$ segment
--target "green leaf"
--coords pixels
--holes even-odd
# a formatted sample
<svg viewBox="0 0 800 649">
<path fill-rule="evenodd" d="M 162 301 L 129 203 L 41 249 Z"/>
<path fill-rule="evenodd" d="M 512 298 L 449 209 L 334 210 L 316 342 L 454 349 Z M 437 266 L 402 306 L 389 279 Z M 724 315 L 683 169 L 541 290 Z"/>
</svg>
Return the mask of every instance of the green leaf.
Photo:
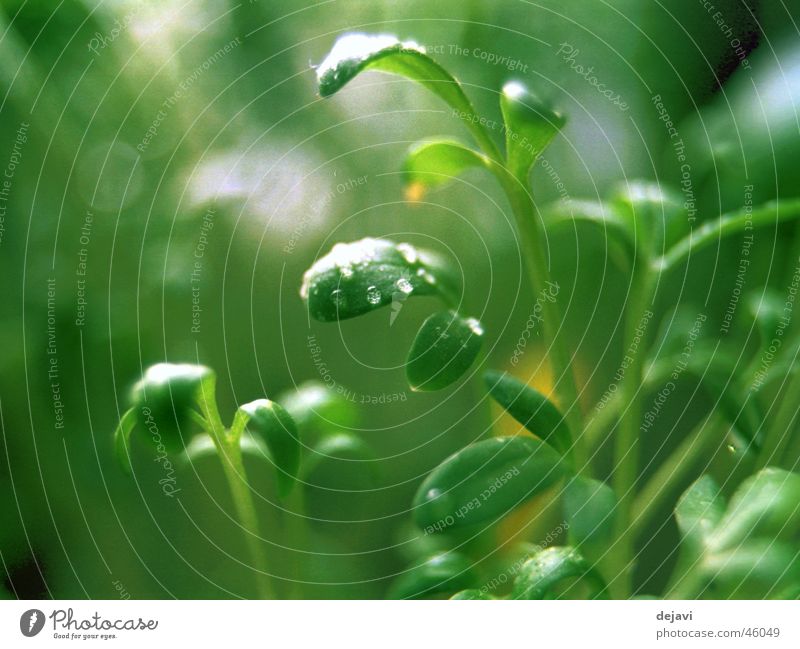
<svg viewBox="0 0 800 649">
<path fill-rule="evenodd" d="M 800 475 L 772 467 L 767 467 L 743 482 L 732 497 L 727 511 L 724 517 L 718 524 L 713 535 L 709 541 L 711 547 L 716 551 L 732 548 L 752 538 L 791 538 L 797 534 L 800 529 Z"/>
<path fill-rule="evenodd" d="M 566 469 L 559 455 L 541 441 L 527 437 L 517 436 L 494 438 L 470 445 L 451 456 L 434 469 L 418 490 L 414 499 L 414 512 L 417 525 L 426 532 L 439 532 L 493 521 L 550 487 L 565 475 Z"/>
<path fill-rule="evenodd" d="M 703 593 L 708 597 L 718 599 L 762 599 L 766 597 L 775 597 L 800 578 L 800 560 L 796 544 L 783 542 L 772 539 L 764 539 L 741 544 L 724 551 L 710 554 L 703 563 L 702 570 L 708 592 Z"/>
<path fill-rule="evenodd" d="M 426 190 L 444 185 L 471 168 L 478 167 L 489 168 L 491 161 L 480 153 L 457 142 L 446 140 L 436 140 L 417 143 L 411 148 L 405 161 L 404 170 L 407 198 L 414 200 L 421 200 Z"/>
<path fill-rule="evenodd" d="M 686 209 L 681 201 L 680 196 L 671 190 L 649 181 L 634 180 L 619 186 L 612 198 L 611 202 L 626 223 L 637 250 L 642 250 L 653 256 L 663 254 L 690 232 L 690 223 Z"/>
<path fill-rule="evenodd" d="M 270 452 L 271 458 L 276 468 L 278 491 L 282 498 L 286 496 L 294 485 L 299 468 L 301 447 L 296 425 L 290 415 L 278 404 L 267 399 L 259 399 L 240 406 L 236 415 L 239 420 L 246 418 L 244 424 L 251 434 L 265 443 Z"/>
<path fill-rule="evenodd" d="M 283 393 L 276 399 L 293 418 L 300 433 L 303 438 L 309 438 L 313 435 L 318 435 L 321 431 L 333 428 L 349 429 L 358 425 L 359 417 L 358 408 L 339 392 L 315 381 L 308 381 L 301 384 L 295 389 Z"/>
<path fill-rule="evenodd" d="M 512 593 L 512 599 L 542 600 L 556 597 L 555 587 L 564 580 L 585 579 L 591 589 L 590 598 L 607 598 L 605 584 L 600 576 L 582 556 L 578 551 L 571 547 L 550 547 L 538 553 L 523 563 L 514 582 Z"/>
<path fill-rule="evenodd" d="M 607 547 L 613 536 L 615 513 L 617 505 L 617 498 L 612 488 L 600 481 L 575 475 L 567 484 L 564 491 L 563 502 L 565 518 L 569 525 L 569 537 L 576 546 L 586 545 L 593 550 L 599 545 Z"/>
<path fill-rule="evenodd" d="M 457 283 L 443 258 L 434 253 L 416 248 L 408 243 L 397 243 L 383 239 L 366 238 L 359 241 L 335 244 L 330 253 L 316 261 L 304 275 L 301 296 L 307 303 L 310 314 L 319 321 L 334 321 L 355 317 L 412 295 L 438 295 L 454 301 Z"/>
<path fill-rule="evenodd" d="M 333 95 L 363 70 L 376 70 L 402 76 L 419 83 L 444 101 L 455 110 L 458 117 L 463 120 L 478 142 L 489 150 L 494 146 L 484 132 L 473 107 L 457 80 L 426 54 L 423 47 L 412 41 L 403 42 L 393 35 L 374 35 L 359 33 L 350 33 L 340 37 L 328 55 L 317 69 L 320 96 L 327 97 Z"/>
<path fill-rule="evenodd" d="M 452 551 L 434 555 L 421 564 L 414 567 L 397 579 L 389 590 L 388 599 L 415 599 L 459 591 L 474 585 L 475 577 L 469 559 L 463 555 Z"/>
<path fill-rule="evenodd" d="M 135 409 L 133 407 L 124 413 L 114 433 L 114 443 L 115 455 L 120 465 L 126 474 L 132 475 L 132 467 L 130 455 L 131 451 L 131 444 L 130 442 L 131 434 L 137 422 L 138 417 Z"/>
<path fill-rule="evenodd" d="M 533 94 L 520 82 L 510 82 L 503 87 L 500 100 L 500 105 L 505 125 L 506 153 L 506 163 L 509 171 L 527 187 L 527 178 L 532 166 L 566 122 L 565 118 Z"/>
<path fill-rule="evenodd" d="M 766 468 L 744 481 L 734 494 L 726 510 L 717 486 L 711 478 L 704 476 L 688 489 L 676 506 L 676 517 L 682 536 L 681 554 L 673 575 L 673 583 L 668 594 L 672 597 L 686 599 L 704 595 L 715 598 L 734 597 L 756 599 L 778 595 L 798 579 L 800 567 L 796 549 L 797 534 L 800 529 L 800 475 L 775 468 Z"/>
<path fill-rule="evenodd" d="M 433 391 L 445 388 L 455 382 L 466 372 L 476 359 L 482 345 L 484 332 L 480 323 L 475 318 L 464 318 L 453 311 L 444 311 L 432 315 L 425 320 L 415 338 L 408 356 L 406 371 L 409 384 L 416 391 Z"/>
<path fill-rule="evenodd" d="M 781 319 L 786 315 L 786 299 L 780 292 L 774 289 L 767 288 L 762 292 L 755 292 L 750 294 L 746 300 L 747 306 L 751 316 L 756 322 L 762 349 L 767 347 L 776 336 Z"/>
<path fill-rule="evenodd" d="M 549 444 L 563 455 L 569 455 L 572 445 L 571 433 L 564 417 L 548 398 L 505 372 L 487 371 L 483 376 L 490 395 L 516 420 L 527 429 Z"/>
<path fill-rule="evenodd" d="M 205 399 L 214 400 L 214 372 L 203 365 L 185 364 L 159 363 L 148 368 L 142 378 L 132 389 L 132 406 L 137 412 L 139 424 L 155 446 L 162 444 L 169 453 L 179 453 L 189 441 L 192 435 L 198 431 L 191 418 L 192 411 L 197 411 Z"/>
<path fill-rule="evenodd" d="M 325 434 L 319 442 L 313 446 L 303 458 L 301 471 L 304 481 L 313 486 L 333 490 L 348 490 L 373 485 L 377 474 L 375 454 L 370 446 L 359 437 L 351 433 L 342 431 Z"/>
<path fill-rule="evenodd" d="M 724 515 L 725 507 L 725 501 L 716 482 L 709 476 L 705 474 L 687 489 L 677 502 L 675 509 L 676 520 L 683 542 L 693 555 L 701 553 L 714 529 Z"/>
<path fill-rule="evenodd" d="M 452 600 L 495 600 L 496 598 L 479 589 L 466 589 L 457 593 L 450 598 Z"/>
<path fill-rule="evenodd" d="M 571 200 L 567 202 L 560 200 L 547 206 L 543 214 L 546 226 L 551 230 L 561 227 L 568 226 L 574 228 L 580 224 L 586 224 L 602 231 L 611 258 L 621 269 L 629 269 L 632 264 L 632 259 L 635 252 L 635 243 L 632 231 L 613 205 L 587 201 Z"/>
</svg>

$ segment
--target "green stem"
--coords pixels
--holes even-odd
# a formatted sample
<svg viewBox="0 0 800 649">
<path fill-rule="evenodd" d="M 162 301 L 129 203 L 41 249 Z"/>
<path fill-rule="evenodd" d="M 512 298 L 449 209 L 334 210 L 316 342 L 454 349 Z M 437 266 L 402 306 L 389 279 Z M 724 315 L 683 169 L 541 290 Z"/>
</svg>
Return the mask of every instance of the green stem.
<svg viewBox="0 0 800 649">
<path fill-rule="evenodd" d="M 697 228 L 671 248 L 668 253 L 656 260 L 655 265 L 657 269 L 664 271 L 677 265 L 702 249 L 731 235 L 747 230 L 771 225 L 776 226 L 800 217 L 800 200 L 786 200 L 778 202 L 771 201 L 749 212 L 737 212 L 721 216 L 717 220 L 708 222 Z"/>
<path fill-rule="evenodd" d="M 261 548 L 258 518 L 247 479 L 241 453 L 241 449 L 238 443 L 225 443 L 219 448 L 222 461 L 223 469 L 230 491 L 237 516 L 244 530 L 245 539 L 256 574 L 258 592 L 261 599 L 273 599 L 275 596 L 269 580 L 266 560 Z"/>
<path fill-rule="evenodd" d="M 617 584 L 614 589 L 618 598 L 625 598 L 631 595 L 634 540 L 631 527 L 631 512 L 634 488 L 639 468 L 639 431 L 642 413 L 642 398 L 645 393 L 643 372 L 648 345 L 648 331 L 652 328 L 648 325 L 642 334 L 639 345 L 628 366 L 620 387 L 623 410 L 619 424 L 619 430 L 615 438 L 613 486 L 618 499 L 616 522 L 616 540 L 613 550 L 616 573 L 614 577 Z M 637 272 L 635 264 L 630 307 L 626 310 L 625 327 L 625 340 L 627 344 L 635 339 L 637 330 L 645 315 L 652 305 L 655 278 L 651 265 Z"/>
<path fill-rule="evenodd" d="M 800 401 L 800 372 L 795 372 L 791 377 L 785 390 L 776 414 L 768 428 L 761 451 L 756 461 L 756 469 L 761 469 L 769 464 L 781 465 L 787 446 L 791 440 L 796 423 Z"/>
<path fill-rule="evenodd" d="M 298 481 L 288 499 L 287 504 L 291 509 L 286 511 L 286 539 L 285 544 L 293 556 L 294 572 L 296 580 L 292 582 L 290 599 L 303 599 L 303 588 L 302 579 L 304 574 L 305 554 L 310 551 L 308 529 L 308 520 L 306 516 L 305 489 L 305 483 Z M 295 548 L 290 547 L 289 542 L 296 544 Z"/>
<path fill-rule="evenodd" d="M 259 542 L 260 536 L 257 512 L 253 500 L 243 461 L 240 443 L 242 435 L 234 435 L 226 429 L 221 420 L 214 395 L 213 382 L 203 386 L 199 404 L 222 463 L 223 472 L 227 482 L 238 520 L 244 531 L 245 539 L 256 574 L 257 589 L 260 599 L 271 599 L 275 597 L 267 568 L 267 562 Z"/>
<path fill-rule="evenodd" d="M 557 336 L 562 324 L 560 309 L 555 301 L 544 299 L 542 303 L 543 328 L 545 340 L 549 342 L 548 357 L 552 365 L 555 391 L 559 394 L 565 417 L 574 437 L 575 468 L 579 471 L 586 465 L 585 445 L 582 439 L 582 421 L 575 382 L 571 367 L 571 358 L 564 347 L 563 340 Z M 509 199 L 520 234 L 530 283 L 536 297 L 548 289 L 547 285 L 551 280 L 546 251 L 544 246 L 543 225 L 537 221 L 535 207 L 531 195 L 517 179 L 509 177 L 505 169 L 494 167 L 495 172 Z"/>
<path fill-rule="evenodd" d="M 725 429 L 721 418 L 717 415 L 711 414 L 698 423 L 689 435 L 670 455 L 649 480 L 633 502 L 630 526 L 632 539 L 638 537 L 657 513 L 661 511 L 667 502 L 676 496 L 697 463 L 698 459 L 707 458 L 718 449 L 724 438 Z"/>
</svg>

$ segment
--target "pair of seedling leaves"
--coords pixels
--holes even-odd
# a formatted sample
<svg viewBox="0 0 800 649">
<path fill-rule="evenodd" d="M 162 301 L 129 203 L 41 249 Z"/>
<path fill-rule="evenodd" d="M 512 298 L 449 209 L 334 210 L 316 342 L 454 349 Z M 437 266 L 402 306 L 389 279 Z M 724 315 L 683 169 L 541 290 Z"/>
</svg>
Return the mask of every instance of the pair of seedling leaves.
<svg viewBox="0 0 800 649">
<path fill-rule="evenodd" d="M 131 454 L 132 434 L 145 438 L 158 450 L 187 463 L 218 453 L 224 454 L 228 445 L 238 445 L 242 453 L 266 462 L 275 470 L 278 497 L 286 497 L 299 479 L 323 486 L 328 477 L 317 479 L 329 460 L 371 461 L 373 455 L 367 444 L 348 430 L 358 423 L 354 405 L 319 383 L 308 382 L 281 397 L 282 404 L 263 398 L 239 406 L 230 427 L 213 432 L 216 408 L 215 397 L 216 376 L 211 369 L 203 365 L 160 363 L 148 368 L 131 393 L 131 408 L 123 415 L 114 435 L 115 451 L 118 461 L 127 473 L 132 474 Z"/>
</svg>

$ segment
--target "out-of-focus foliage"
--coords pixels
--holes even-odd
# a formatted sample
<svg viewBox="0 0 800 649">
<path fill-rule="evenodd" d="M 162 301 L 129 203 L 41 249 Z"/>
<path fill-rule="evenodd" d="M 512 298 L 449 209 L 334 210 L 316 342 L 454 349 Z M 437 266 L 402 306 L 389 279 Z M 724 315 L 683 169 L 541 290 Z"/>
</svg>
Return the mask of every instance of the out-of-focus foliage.
<svg viewBox="0 0 800 649">
<path fill-rule="evenodd" d="M 726 18 L 725 29 L 695 2 L 544 0 L 535 4 L 514 0 L 255 2 L 152 0 L 1 0 L 0 13 L 0 265 L 4 314 L 0 320 L 0 487 L 3 590 L 21 597 L 252 597 L 251 572 L 234 558 L 243 553 L 241 534 L 229 515 L 221 471 L 211 462 L 181 471 L 134 448 L 135 481 L 116 470 L 111 432 L 128 405 L 120 401 L 148 365 L 162 361 L 200 363 L 215 368 L 221 411 L 317 380 L 358 409 L 360 421 L 340 407 L 298 418 L 301 436 L 324 457 L 302 480 L 312 534 L 297 551 L 280 548 L 286 513 L 275 498 L 274 477 L 249 464 L 266 540 L 275 544 L 277 577 L 296 580 L 299 555 L 306 597 L 384 597 L 412 544 L 400 541 L 413 495 L 429 470 L 479 435 L 487 423 L 469 384 L 447 396 L 411 392 L 400 364 L 433 301 L 405 300 L 340 327 L 312 322 L 297 291 L 303 271 L 338 242 L 382 236 L 442 250 L 459 262 L 468 291 L 461 312 L 475 314 L 492 337 L 483 343 L 493 367 L 508 368 L 535 299 L 523 276 L 520 248 L 497 187 L 476 168 L 410 204 L 402 199 L 408 172 L 402 164 L 411 143 L 430 135 L 465 141 L 464 118 L 408 80 L 374 73 L 362 74 L 332 99 L 317 97 L 315 70 L 339 34 L 360 29 L 416 41 L 463 83 L 499 147 L 504 138 L 497 92 L 509 81 L 522 80 L 569 120 L 535 168 L 537 202 L 601 201 L 633 177 L 675 186 L 699 224 L 746 205 L 800 195 L 796 98 L 798 91 L 797 3 L 717 1 Z M 605 237 L 585 238 L 569 223 L 551 235 L 553 272 L 566 292 L 579 285 L 581 297 L 563 305 L 587 408 L 603 397 L 624 347 L 618 317 L 629 288 L 625 269 L 609 262 Z M 665 292 L 657 319 L 678 303 L 703 304 L 719 329 L 736 280 L 740 240 L 707 248 Z M 682 378 L 676 389 L 686 407 L 663 413 L 640 451 L 652 459 L 643 479 L 676 447 L 713 397 Z M 760 240 L 747 275 L 748 287 L 786 287 L 800 250 L 790 226 L 780 226 Z M 678 535 L 666 507 L 641 555 L 635 584 L 647 593 L 665 587 L 671 564 L 650 571 L 648 559 L 677 544 Z M 719 448 L 707 467 L 729 495 L 752 467 L 737 454 Z M 419 557 L 414 574 L 399 587 L 406 597 L 424 592 L 442 564 Z M 730 347 L 759 354 L 757 330 L 733 326 Z M 550 508 L 520 533 L 536 543 L 557 524 Z M 521 358 L 530 375 L 549 380 L 534 339 Z M 782 380 L 764 383 L 763 399 L 780 393 Z M 447 559 L 454 590 L 468 587 Z M 607 449 L 599 448 L 597 464 L 610 471 Z M 165 496 L 164 483 L 181 498 Z"/>
</svg>

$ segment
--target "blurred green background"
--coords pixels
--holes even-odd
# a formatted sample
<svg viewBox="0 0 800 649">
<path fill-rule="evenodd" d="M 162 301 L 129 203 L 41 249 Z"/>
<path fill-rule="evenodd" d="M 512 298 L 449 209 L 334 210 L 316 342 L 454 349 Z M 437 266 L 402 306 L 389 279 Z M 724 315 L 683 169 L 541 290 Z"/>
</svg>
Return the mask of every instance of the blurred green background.
<svg viewBox="0 0 800 649">
<path fill-rule="evenodd" d="M 305 574 L 295 575 L 270 477 L 252 466 L 265 532 L 279 577 L 303 580 L 306 597 L 380 597 L 407 559 L 408 502 L 427 470 L 484 431 L 488 407 L 474 378 L 440 395 L 410 392 L 401 365 L 416 328 L 431 309 L 426 299 L 409 301 L 391 325 L 387 309 L 341 325 L 310 322 L 298 294 L 302 272 L 336 242 L 381 234 L 434 247 L 451 256 L 464 272 L 464 309 L 484 321 L 489 351 L 481 367 L 510 368 L 524 379 L 548 380 L 533 345 L 517 369 L 508 362 L 533 305 L 511 219 L 499 189 L 477 172 L 415 204 L 404 201 L 400 169 L 407 146 L 423 137 L 445 134 L 466 141 L 466 132 L 443 104 L 403 78 L 365 74 L 332 100 L 318 99 L 313 70 L 343 31 L 390 33 L 419 42 L 461 80 L 481 113 L 498 121 L 497 91 L 509 79 L 519 79 L 554 101 L 569 118 L 533 181 L 540 206 L 561 197 L 599 199 L 629 179 L 649 178 L 679 189 L 683 171 L 652 97 L 659 95 L 686 146 L 698 223 L 743 205 L 746 185 L 753 185 L 753 203 L 800 194 L 796 100 L 800 86 L 799 2 L 716 0 L 713 12 L 696 0 L 391 1 L 359 0 L 316 2 L 4 0 L 0 3 L 0 163 L 6 183 L 0 201 L 0 274 L 2 281 L 0 404 L 3 443 L 0 447 L 0 554 L 7 597 L 252 597 L 253 582 L 216 462 L 177 472 L 180 499 L 164 497 L 158 482 L 163 472 L 143 444 L 135 448 L 136 480 L 127 479 L 113 462 L 111 437 L 129 389 L 147 365 L 164 360 L 206 363 L 217 371 L 220 408 L 229 418 L 238 403 L 278 395 L 326 371 L 360 405 L 359 435 L 376 449 L 374 464 L 341 468 L 332 489 L 309 487 L 312 534 L 302 553 Z M 587 412 L 608 386 L 622 351 L 619 318 L 628 288 L 626 273 L 609 260 L 604 236 L 568 228 L 548 241 L 557 278 L 569 297 L 562 305 Z M 680 303 L 701 305 L 717 329 L 736 279 L 738 241 L 702 254 L 665 289 L 664 314 Z M 792 228 L 765 233 L 748 286 L 785 285 Z M 690 383 L 680 385 L 684 408 L 663 415 L 646 447 L 659 448 L 659 430 L 688 431 L 705 405 Z M 637 577 L 642 590 L 656 589 L 674 559 Z M 661 557 L 675 538 L 670 523 L 653 539 L 652 556 Z M 592 75 L 626 102 L 625 111 L 601 94 L 586 76 Z M 733 331 L 743 349 L 752 344 L 750 328 Z M 309 335 L 322 352 L 310 353 Z M 601 448 L 597 465 L 610 461 Z"/>
</svg>

